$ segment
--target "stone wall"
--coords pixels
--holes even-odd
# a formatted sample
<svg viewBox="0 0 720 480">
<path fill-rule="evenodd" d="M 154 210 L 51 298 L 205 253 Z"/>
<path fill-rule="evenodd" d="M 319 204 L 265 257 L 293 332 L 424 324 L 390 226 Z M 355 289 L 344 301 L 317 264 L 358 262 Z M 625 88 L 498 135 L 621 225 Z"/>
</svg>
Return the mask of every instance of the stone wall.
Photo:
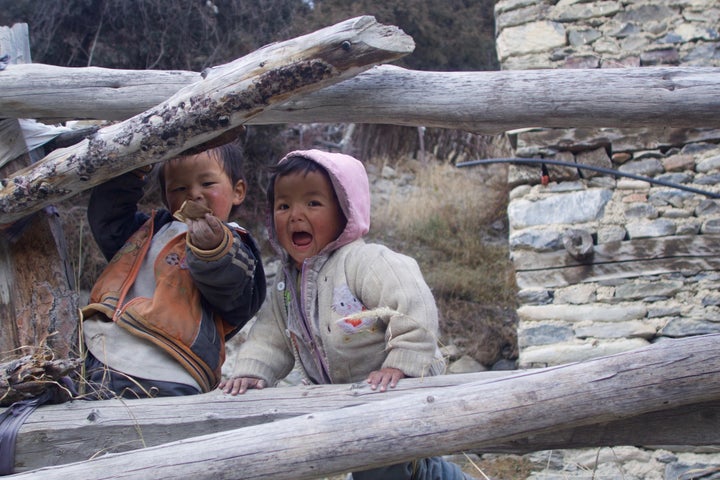
<svg viewBox="0 0 720 480">
<path fill-rule="evenodd" d="M 720 249 L 720 201 L 706 195 L 623 177 L 548 165 L 549 183 L 542 185 L 541 167 L 510 167 L 509 240 L 519 291 L 519 368 L 529 368 L 563 364 L 631 349 L 677 337 L 720 331 Z M 716 0 L 604 0 L 591 2 L 574 0 L 499 0 L 495 8 L 498 55 L 503 69 L 571 68 L 613 68 L 667 66 L 720 66 L 720 3 Z M 516 157 L 541 158 L 599 166 L 716 194 L 720 193 L 720 131 L 711 129 L 619 129 L 600 124 L 596 129 L 524 129 L 508 133 Z M 524 458 L 543 467 L 526 478 L 665 480 L 681 478 L 715 478 L 720 459 L 716 448 L 643 449 L 632 446 L 601 449 L 537 452 Z"/>
<path fill-rule="evenodd" d="M 681 65 L 720 66 L 720 51 L 718 25 L 720 18 L 720 6 L 716 0 L 609 0 L 593 1 L 571 0 L 499 0 L 495 7 L 496 41 L 499 60 L 503 69 L 630 67 L 665 65 Z"/>
<path fill-rule="evenodd" d="M 653 266 L 652 259 L 664 256 L 677 241 L 707 249 L 720 234 L 720 201 L 701 192 L 720 193 L 720 130 L 708 129 L 620 129 L 599 125 L 597 129 L 525 129 L 508 133 L 515 148 L 515 156 L 552 159 L 601 166 L 632 175 L 647 176 L 671 186 L 659 185 L 635 179 L 549 165 L 549 183 L 542 185 L 540 167 L 511 167 L 508 179 L 512 187 L 508 212 L 511 254 L 518 270 L 520 368 L 562 364 L 636 348 L 662 339 L 720 331 L 720 268 L 703 258 L 669 260 Z M 495 6 L 498 55 L 503 69 L 570 68 L 614 68 L 656 66 L 720 66 L 720 4 L 715 0 L 580 1 L 566 0 L 500 0 Z M 602 273 L 563 273 L 522 272 L 531 265 L 542 265 L 549 272 L 573 252 L 565 247 L 579 236 L 596 252 L 608 252 L 635 245 L 636 262 L 617 261 L 617 266 Z M 702 193 L 677 189 L 671 185 L 688 186 Z"/>
</svg>

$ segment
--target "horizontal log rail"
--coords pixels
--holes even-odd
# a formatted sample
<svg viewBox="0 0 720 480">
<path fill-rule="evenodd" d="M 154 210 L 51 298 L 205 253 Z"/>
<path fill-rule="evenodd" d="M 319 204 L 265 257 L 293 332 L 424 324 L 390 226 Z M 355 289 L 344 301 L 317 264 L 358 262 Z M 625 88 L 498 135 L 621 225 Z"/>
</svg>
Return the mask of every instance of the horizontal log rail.
<svg viewBox="0 0 720 480">
<path fill-rule="evenodd" d="M 21 430 L 20 437 L 42 435 L 43 424 L 75 424 L 86 447 L 93 444 L 91 430 L 96 429 L 97 438 L 108 437 L 118 444 L 129 439 L 135 447 L 140 436 L 150 442 L 146 448 L 101 456 L 90 460 L 17 474 L 16 478 L 36 478 L 40 473 L 45 480 L 69 478 L 167 478 L 190 477 L 200 479 L 245 478 L 308 479 L 421 457 L 461 452 L 515 451 L 612 445 L 683 442 L 720 445 L 720 431 L 716 430 L 720 398 L 720 335 L 705 335 L 659 343 L 640 349 L 568 365 L 508 374 L 488 380 L 468 381 L 473 376 L 402 380 L 406 387 L 395 392 L 371 393 L 369 389 L 346 385 L 277 388 L 249 392 L 243 396 L 227 397 L 218 392 L 186 398 L 102 402 L 41 407 Z M 192 437 L 152 446 L 160 432 L 178 432 L 167 425 L 181 422 L 187 412 Z M 48 459 L 65 451 L 61 443 L 55 451 L 52 446 L 35 446 L 34 455 Z M 29 459 L 30 442 L 18 442 L 18 453 Z M 115 436 L 112 431 L 126 431 L 135 427 L 135 439 L 125 433 Z M 57 438 L 42 437 L 51 441 L 33 443 L 57 444 Z M 234 429 L 240 420 L 252 425 Z M 79 408 L 85 418 L 72 411 Z M 178 438 L 166 434 L 166 441 Z"/>
<path fill-rule="evenodd" d="M 536 127 L 580 128 L 625 127 L 720 127 L 720 121 L 714 113 L 720 105 L 720 68 L 706 67 L 654 67 L 619 69 L 535 70 L 513 70 L 494 72 L 429 72 L 406 70 L 391 65 L 382 65 L 334 86 L 297 98 L 268 110 L 248 123 L 329 122 L 378 123 L 460 129 L 483 134 L 499 134 L 513 129 Z"/>
<path fill-rule="evenodd" d="M 404 379 L 397 387 L 383 394 L 373 391 L 365 384 L 303 386 L 249 391 L 245 396 L 233 397 L 217 391 L 202 395 L 125 401 L 116 399 L 97 402 L 78 401 L 57 405 L 44 406 L 29 417 L 20 430 L 16 446 L 16 466 L 22 471 L 85 460 L 101 453 L 115 453 L 158 445 L 171 441 L 277 421 L 303 415 L 381 401 L 418 392 L 429 392 L 468 383 L 492 382 L 501 378 L 526 373 L 521 371 L 495 371 L 470 374 L 447 375 L 422 379 Z M 720 417 L 720 400 L 647 413 L 614 421 L 556 431 L 483 448 L 483 452 L 519 454 L 545 450 L 624 445 L 707 445 L 720 442 L 717 430 L 708 419 Z M 90 452 L 87 445 L 94 446 Z"/>
<path fill-rule="evenodd" d="M 720 107 L 720 67 L 647 67 L 612 69 L 580 69 L 436 72 L 409 70 L 389 65 L 379 65 L 348 80 L 273 106 L 248 120 L 248 124 L 310 123 L 315 122 L 378 123 L 460 129 L 487 134 L 498 134 L 508 130 L 531 127 L 588 128 L 611 127 L 720 127 L 720 119 L 715 113 Z M 202 74 L 184 71 L 140 71 L 107 69 L 95 67 L 75 68 L 37 64 L 10 65 L 0 75 L 0 118 L 6 117 L 64 120 L 86 119 L 123 120 L 154 107 L 187 86 L 202 81 Z M 220 69 L 212 68 L 203 73 L 211 78 Z"/>
</svg>

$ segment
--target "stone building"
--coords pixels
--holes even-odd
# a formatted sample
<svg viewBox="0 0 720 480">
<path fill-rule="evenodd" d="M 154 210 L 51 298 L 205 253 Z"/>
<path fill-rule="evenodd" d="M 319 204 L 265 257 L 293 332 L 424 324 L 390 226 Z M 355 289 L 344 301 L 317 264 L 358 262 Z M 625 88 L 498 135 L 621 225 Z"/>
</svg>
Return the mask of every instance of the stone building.
<svg viewBox="0 0 720 480">
<path fill-rule="evenodd" d="M 601 124 L 594 129 L 524 129 L 508 133 L 516 156 L 578 163 L 616 170 L 628 176 L 602 174 L 595 171 L 548 165 L 549 183 L 542 185 L 540 167 L 512 166 L 509 175 L 511 190 L 508 212 L 511 256 L 516 269 L 520 303 L 518 336 L 521 368 L 557 365 L 624 351 L 666 339 L 720 331 L 720 263 L 716 258 L 720 247 L 720 145 L 720 129 L 675 128 L 670 124 L 664 128 L 623 129 Z M 588 2 L 580 0 L 501 0 L 495 5 L 497 50 L 502 69 L 611 68 L 674 66 L 720 66 L 720 4 L 715 0 L 611 0 Z M 648 177 L 658 183 L 636 179 Z"/>
<path fill-rule="evenodd" d="M 529 368 L 564 364 L 633 349 L 677 337 L 720 332 L 720 199 L 720 130 L 708 128 L 676 129 L 669 121 L 666 128 L 623 129 L 601 124 L 593 129 L 558 129 L 536 128 L 507 132 L 516 156 L 590 165 L 619 171 L 624 175 L 610 175 L 588 170 L 546 165 L 549 181 L 544 186 L 541 167 L 511 166 L 508 179 L 511 189 L 508 213 L 510 250 L 519 289 L 519 368 Z M 720 4 L 715 0 L 499 0 L 495 7 L 497 53 L 503 70 L 699 66 L 720 67 Z M 665 480 L 683 478 L 716 478 L 720 457 L 716 448 L 642 448 L 625 446 L 601 449 L 539 452 L 528 456 L 533 463 L 544 466 L 527 479 L 584 479 Z M 653 182 L 637 180 L 648 176 Z"/>
</svg>

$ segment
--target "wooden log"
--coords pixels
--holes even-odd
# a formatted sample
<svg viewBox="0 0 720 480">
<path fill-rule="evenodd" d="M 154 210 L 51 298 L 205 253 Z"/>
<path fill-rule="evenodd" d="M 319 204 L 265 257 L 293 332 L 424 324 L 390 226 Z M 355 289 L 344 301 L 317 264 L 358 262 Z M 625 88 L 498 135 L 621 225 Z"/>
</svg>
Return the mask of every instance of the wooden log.
<svg viewBox="0 0 720 480">
<path fill-rule="evenodd" d="M 399 396 L 477 381 L 486 381 L 520 372 L 514 371 L 502 372 L 483 372 L 479 374 L 448 375 L 418 379 L 404 379 L 396 388 L 382 394 L 372 390 L 365 384 L 337 385 L 317 385 L 253 390 L 242 396 L 233 397 L 218 390 L 202 395 L 131 400 L 78 401 L 42 407 L 32 414 L 21 428 L 17 439 L 15 464 L 17 471 L 22 471 L 88 459 L 100 453 L 120 452 L 157 445 L 170 441 L 271 422 L 319 411 L 326 411 L 383 400 Z"/>
<path fill-rule="evenodd" d="M 15 279 L 15 264 L 13 259 L 17 252 L 13 252 L 11 243 L 6 235 L 0 235 L 0 333 L 0 352 L 15 352 L 21 343 L 16 320 L 16 305 L 14 301 L 15 294 L 18 290 L 18 285 Z M 26 155 L 13 166 L 6 167 L 6 163 L 26 153 L 27 147 L 18 120 L 14 118 L 0 119 L 0 175 L 4 176 L 29 163 Z M 17 53 L 17 58 L 21 58 L 27 47 L 29 51 L 29 42 L 27 24 L 17 24 L 11 28 L 5 27 L 0 27 L 0 51 Z"/>
<path fill-rule="evenodd" d="M 18 157 L 27 153 L 27 147 L 23 137 L 23 133 L 17 118 L 13 118 L 0 119 L 0 169 L 10 161 Z"/>
<path fill-rule="evenodd" d="M 21 428 L 17 439 L 15 463 L 18 472 L 85 460 L 99 454 L 120 452 L 158 445 L 172 441 L 291 418 L 297 416 L 377 402 L 404 395 L 437 390 L 473 382 L 489 382 L 508 376 L 526 373 L 521 371 L 505 371 L 432 377 L 423 379 L 404 379 L 396 388 L 382 394 L 371 390 L 366 384 L 305 386 L 250 391 L 245 396 L 233 397 L 217 391 L 195 396 L 136 400 L 79 401 L 57 405 L 45 406 L 33 413 Z M 689 405 L 581 427 L 567 429 L 484 447 L 482 452 L 503 453 L 525 453 L 542 450 L 627 445 L 707 445 L 720 443 L 720 435 L 713 419 L 720 419 L 720 400 L 696 405 Z"/>
<path fill-rule="evenodd" d="M 300 415 L 289 419 L 194 437 L 138 450 L 102 456 L 86 461 L 22 473 L 12 478 L 43 478 L 47 480 L 69 478 L 167 478 L 190 477 L 200 479 L 244 478 L 309 479 L 427 456 L 466 451 L 482 451 L 498 445 L 528 442 L 540 434 L 547 440 L 554 432 L 622 421 L 643 415 L 705 404 L 716 406 L 720 398 L 720 358 L 716 353 L 720 343 L 720 335 L 706 335 L 664 342 L 641 349 L 579 363 L 516 374 L 490 381 L 473 382 L 393 397 L 389 394 L 374 394 L 380 399 L 369 408 L 366 404 Z M 240 409 L 263 392 L 250 392 L 236 399 Z M 276 389 L 271 392 L 298 392 L 295 402 L 301 402 L 308 390 Z M 719 444 L 718 431 L 708 433 L 709 443 Z M 177 411 L 164 409 L 168 415 L 176 418 Z M 649 432 L 635 432 L 633 439 Z M 716 425 L 711 416 L 705 423 Z"/>
<path fill-rule="evenodd" d="M 18 347 L 22 345 L 18 331 L 16 309 L 22 307 L 14 302 L 15 295 L 29 286 L 19 286 L 15 278 L 16 265 L 14 261 L 16 257 L 22 262 L 23 257 L 20 252 L 16 251 L 17 246 L 10 241 L 9 237 L 0 232 L 0 352 L 15 352 Z M 12 166 L 0 167 L 0 175 L 5 175 L 28 164 L 27 156 L 22 153 L 27 150 L 20 126 L 16 118 L 0 120 L 0 150 L 8 160 L 11 154 L 13 159 L 19 154 L 23 155 L 21 159 L 17 160 Z"/>
<path fill-rule="evenodd" d="M 239 126 L 271 105 L 287 100 L 299 93 L 312 91 L 348 78 L 376 64 L 399 58 L 415 49 L 412 39 L 397 28 L 379 25 L 373 17 L 365 16 L 349 20 L 293 40 L 271 44 L 229 64 L 214 69 L 203 81 L 189 85 L 161 104 L 120 123 L 101 129 L 87 139 L 74 146 L 56 150 L 36 164 L 1 181 L 0 198 L 0 224 L 10 223 L 51 203 L 60 201 L 111 178 L 136 168 L 170 158 L 189 148 L 210 140 L 226 131 Z"/>
<path fill-rule="evenodd" d="M 549 432 L 507 442 L 503 444 L 485 446 L 482 451 L 486 453 L 506 453 L 521 454 L 547 450 L 622 446 L 626 445 L 653 448 L 662 448 L 673 450 L 677 447 L 696 446 L 713 446 L 720 445 L 720 432 L 717 427 L 720 416 L 720 401 L 712 401 L 648 413 L 620 420 L 598 423 L 570 429 Z"/>
<path fill-rule="evenodd" d="M 381 123 L 462 129 L 478 133 L 495 134 L 522 127 L 609 127 L 672 126 L 720 127 L 720 121 L 714 113 L 720 104 L 720 68 L 686 67 L 631 68 L 627 69 L 517 70 L 494 72 L 421 72 L 384 65 L 330 88 L 300 97 L 265 112 L 253 121 L 267 123 L 296 122 L 334 122 Z"/>
<path fill-rule="evenodd" d="M 348 80 L 274 106 L 248 120 L 248 124 L 304 123 L 316 122 L 378 123 L 460 129 L 489 134 L 525 127 L 667 127 L 720 127 L 720 120 L 715 113 L 720 107 L 720 67 L 652 67 L 613 69 L 527 70 L 467 72 L 429 72 L 409 70 L 389 65 L 381 65 Z M 198 74 L 191 72 L 132 71 L 91 68 L 68 68 L 35 64 L 9 67 L 0 77 L 0 116 L 34 118 L 67 119 L 88 118 L 118 120 L 145 111 L 174 94 L 178 89 L 199 81 Z"/>
<path fill-rule="evenodd" d="M 45 211 L 27 218 L 12 230 L 0 231 L 0 350 L 4 358 L 41 351 L 48 346 L 57 357 L 66 358 L 76 343 L 78 296 L 74 289 L 72 267 L 69 261 L 60 219 L 53 211 Z M 5 176 L 31 163 L 24 135 L 17 118 L 0 120 L 0 176 Z M 9 53 L 12 62 L 30 61 L 30 51 L 27 24 L 16 24 L 12 28 L 0 27 L 0 52 Z"/>
<path fill-rule="evenodd" d="M 31 118 L 41 120 L 45 123 L 87 119 L 108 120 L 125 120 L 165 101 L 182 89 L 203 80 L 201 73 L 186 71 L 130 70 L 95 67 L 75 68 L 33 63 L 20 65 L 10 65 L 0 73 L 0 118 Z"/>
<path fill-rule="evenodd" d="M 3 62 L 6 66 L 15 65 L 27 64 L 31 63 L 31 53 L 28 34 L 29 30 L 27 24 L 23 23 L 16 23 L 10 27 L 4 26 L 0 26 L 0 45 L 2 48 L 2 55 L 8 55 L 9 59 Z"/>
<path fill-rule="evenodd" d="M 48 346 L 58 358 L 67 358 L 77 346 L 78 306 L 79 301 L 72 274 L 59 216 L 51 210 L 39 212 L 28 219 L 23 225 L 22 232 L 16 241 L 10 241 L 0 231 L 0 288 L 5 284 L 11 288 L 0 293 L 0 343 L 3 347 L 2 356 L 3 361 L 14 354 L 23 355 Z"/>
<path fill-rule="evenodd" d="M 564 250 L 549 252 L 516 251 L 513 255 L 513 262 L 516 272 L 516 280 L 520 288 L 529 288 L 539 286 L 544 288 L 559 287 L 587 282 L 646 276 L 675 272 L 720 271 L 720 258 L 716 255 L 720 248 L 720 235 L 704 234 L 637 239 L 625 241 L 611 242 L 594 246 L 592 259 L 587 260 L 577 259 Z"/>
</svg>

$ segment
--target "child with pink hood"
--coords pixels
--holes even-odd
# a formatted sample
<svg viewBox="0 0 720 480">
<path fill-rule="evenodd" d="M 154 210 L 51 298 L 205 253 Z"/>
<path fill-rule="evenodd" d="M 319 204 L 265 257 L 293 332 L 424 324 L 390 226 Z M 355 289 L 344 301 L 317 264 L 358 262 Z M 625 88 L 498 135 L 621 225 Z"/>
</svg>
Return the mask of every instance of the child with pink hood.
<svg viewBox="0 0 720 480">
<path fill-rule="evenodd" d="M 317 150 L 292 151 L 273 167 L 267 195 L 271 211 L 268 224 L 270 240 L 282 258 L 283 266 L 246 340 L 239 349 L 232 378 L 219 384 L 222 390 L 233 395 L 245 393 L 246 389 L 273 386 L 298 365 L 306 383 L 318 384 L 368 382 L 372 388 L 382 391 L 395 387 L 401 378 L 443 374 L 445 365 L 438 347 L 438 314 L 433 296 L 415 260 L 378 244 L 366 243 L 363 238 L 369 229 L 371 204 L 368 178 L 363 164 L 351 156 Z M 355 473 L 353 479 L 467 479 L 459 467 L 437 456 Z"/>
</svg>

